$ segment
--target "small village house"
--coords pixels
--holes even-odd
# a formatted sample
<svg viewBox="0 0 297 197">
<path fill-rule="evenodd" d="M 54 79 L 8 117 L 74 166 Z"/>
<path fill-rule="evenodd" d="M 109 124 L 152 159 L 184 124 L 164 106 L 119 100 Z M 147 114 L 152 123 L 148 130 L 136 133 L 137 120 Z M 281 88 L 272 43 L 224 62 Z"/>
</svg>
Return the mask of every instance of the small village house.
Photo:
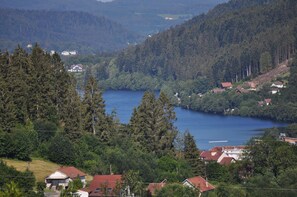
<svg viewBox="0 0 297 197">
<path fill-rule="evenodd" d="M 84 72 L 83 65 L 82 64 L 79 64 L 75 65 L 71 65 L 69 69 L 68 68 L 68 72 L 76 73 L 83 72 Z"/>
<path fill-rule="evenodd" d="M 225 89 L 231 89 L 232 87 L 232 83 L 230 82 L 222 82 L 221 85 L 222 88 Z"/>
<path fill-rule="evenodd" d="M 199 197 L 204 193 L 211 191 L 215 189 L 216 188 L 212 185 L 206 180 L 200 176 L 196 176 L 196 177 L 189 178 L 183 181 L 183 185 L 186 186 L 190 187 L 191 188 L 198 189 L 200 193 L 199 196 Z"/>
<path fill-rule="evenodd" d="M 62 51 L 61 54 L 63 56 L 73 56 L 77 55 L 77 51 Z"/>
<path fill-rule="evenodd" d="M 297 145 L 297 138 L 288 137 L 284 137 L 283 140 L 285 142 L 289 143 L 293 145 Z"/>
<path fill-rule="evenodd" d="M 86 174 L 83 172 L 72 166 L 68 167 L 62 167 L 50 175 L 45 178 L 46 187 L 48 188 L 55 189 L 58 187 L 62 187 L 64 189 L 68 187 L 69 183 L 70 182 L 77 178 L 79 178 L 83 184 L 84 188 L 86 184 Z"/>
<path fill-rule="evenodd" d="M 222 93 L 226 90 L 225 89 L 219 88 L 215 88 L 210 91 L 215 94 Z"/>
<path fill-rule="evenodd" d="M 200 158 L 206 163 L 212 162 L 216 162 L 222 165 L 231 165 L 229 164 L 234 163 L 238 160 L 240 160 L 244 157 L 244 153 L 247 151 L 246 146 L 216 146 L 218 147 L 213 147 L 213 148 L 207 151 L 202 151 L 200 154 Z"/>
<path fill-rule="evenodd" d="M 147 194 L 149 197 L 152 196 L 153 196 L 157 193 L 155 192 L 163 188 L 166 184 L 167 179 L 166 181 L 166 179 L 161 182 L 159 183 L 149 183 L 148 187 L 147 188 Z"/>
<path fill-rule="evenodd" d="M 275 88 L 279 88 L 280 89 L 284 88 L 284 83 L 280 81 L 275 81 L 277 82 L 273 82 L 271 86 L 273 88 L 274 87 Z"/>
<path fill-rule="evenodd" d="M 241 145 L 237 146 L 217 146 L 212 148 L 211 151 L 217 151 L 225 153 L 228 157 L 231 157 L 235 159 L 236 160 L 242 160 L 243 156 L 244 158 L 244 154 L 247 150 L 247 146 Z"/>
<path fill-rule="evenodd" d="M 251 89 L 256 90 L 257 86 L 258 85 L 254 82 L 247 82 L 246 85 Z"/>
<path fill-rule="evenodd" d="M 249 90 L 246 89 L 239 85 L 239 86 L 236 87 L 236 92 L 239 94 L 244 94 L 249 93 Z"/>
<path fill-rule="evenodd" d="M 119 196 L 121 188 L 122 180 L 122 175 L 95 175 L 88 189 L 89 193 L 89 197 L 101 197 L 105 196 L 114 197 Z"/>
<path fill-rule="evenodd" d="M 268 98 L 266 99 L 264 99 L 264 101 L 267 106 L 272 104 L 272 99 Z"/>
<path fill-rule="evenodd" d="M 272 88 L 270 92 L 272 93 L 270 94 L 275 94 L 279 93 L 279 89 L 277 88 Z"/>
</svg>

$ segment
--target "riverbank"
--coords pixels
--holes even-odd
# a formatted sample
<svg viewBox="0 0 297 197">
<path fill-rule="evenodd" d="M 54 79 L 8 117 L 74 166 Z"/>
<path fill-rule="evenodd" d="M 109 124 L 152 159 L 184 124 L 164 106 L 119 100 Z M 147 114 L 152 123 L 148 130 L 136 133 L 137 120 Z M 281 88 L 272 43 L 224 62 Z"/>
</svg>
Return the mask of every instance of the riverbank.
<svg viewBox="0 0 297 197">
<path fill-rule="evenodd" d="M 225 116 L 216 114 L 204 113 L 191 110 L 187 110 L 180 107 L 176 107 L 175 110 L 177 118 L 175 125 L 179 131 L 183 132 L 187 130 L 193 135 L 196 141 L 197 145 L 200 149 L 208 149 L 217 145 L 223 146 L 224 145 L 240 145 L 245 144 L 253 137 L 263 135 L 264 129 L 268 128 L 285 126 L 288 124 L 267 120 L 263 120 L 249 117 L 231 116 Z M 105 101 L 107 114 L 116 111 L 116 115 L 121 123 L 128 124 L 134 108 L 140 104 L 144 91 L 127 91 L 122 90 L 120 91 L 104 91 L 103 97 Z M 211 141 L 226 141 L 222 143 L 208 143 Z"/>
</svg>

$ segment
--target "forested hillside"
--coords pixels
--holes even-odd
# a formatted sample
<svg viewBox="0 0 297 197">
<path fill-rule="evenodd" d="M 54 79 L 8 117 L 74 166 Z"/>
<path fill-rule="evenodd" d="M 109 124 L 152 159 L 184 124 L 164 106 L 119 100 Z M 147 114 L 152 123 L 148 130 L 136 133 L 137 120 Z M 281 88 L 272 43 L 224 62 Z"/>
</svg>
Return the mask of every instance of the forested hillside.
<svg viewBox="0 0 297 197">
<path fill-rule="evenodd" d="M 71 10 L 87 12 L 97 16 L 103 16 L 109 19 L 111 19 L 123 25 L 124 27 L 145 37 L 168 28 L 174 25 L 179 24 L 197 15 L 205 12 L 212 8 L 219 3 L 225 2 L 228 0 L 182 0 L 142 0 L 141 3 L 137 0 L 117 0 L 106 3 L 94 0 L 40 0 L 2 0 L 0 7 L 35 10 L 50 10 L 69 11 Z"/>
<path fill-rule="evenodd" d="M 83 96 L 79 97 L 75 89 L 73 79 L 66 71 L 58 54 L 49 55 L 36 44 L 29 53 L 18 46 L 13 53 L 0 52 L 0 158 L 8 158 L 29 161 L 34 157 L 45 159 L 61 165 L 69 165 L 74 166 L 91 175 L 115 173 L 123 175 L 122 188 L 130 187 L 131 192 L 138 196 L 145 196 L 148 184 L 152 182 L 156 183 L 167 179 L 166 186 L 156 193 L 156 197 L 172 196 L 170 190 L 175 187 L 173 192 L 179 196 L 187 195 L 191 192 L 200 193 L 200 190 L 190 190 L 180 184 L 185 179 L 195 176 L 202 176 L 216 186 L 215 190 L 200 196 L 260 196 L 274 197 L 276 193 L 284 197 L 297 196 L 296 178 L 297 147 L 273 138 L 281 132 L 285 132 L 289 136 L 296 136 L 296 123 L 286 128 L 272 129 L 265 137 L 255 141 L 251 140 L 247 147 L 248 150 L 244 158 L 228 165 L 222 165 L 214 161 L 204 162 L 200 157 L 200 151 L 197 147 L 195 138 L 188 132 L 181 133 L 174 127 L 175 115 L 174 108 L 165 94 L 161 92 L 157 98 L 153 92 L 146 92 L 143 97 L 139 106 L 135 108 L 128 124 L 122 124 L 117 121 L 116 114 L 105 114 L 105 102 L 102 97 L 102 93 L 96 80 L 90 74 L 85 83 Z M 28 170 L 24 172 L 19 172 L 5 163 L 0 159 L 0 196 L 29 197 L 37 197 L 44 196 L 45 182 L 36 182 L 36 178 L 33 173 Z M 290 94 L 286 94 L 289 102 L 296 98 L 296 87 L 289 84 L 296 84 L 297 64 L 291 66 L 292 74 L 289 79 L 288 89 Z M 73 185 L 61 193 L 77 191 Z M 28 162 L 28 168 L 35 167 Z"/>
<path fill-rule="evenodd" d="M 138 41 L 139 37 L 135 34 L 128 31 L 120 25 L 103 17 L 97 17 L 87 13 L 71 11 L 66 12 L 50 11 L 40 11 L 7 9 L 1 8 L 0 11 L 0 45 L 2 50 L 7 49 L 11 50 L 18 44 L 25 46 L 30 43 L 32 44 L 36 42 L 48 50 L 64 51 L 62 50 L 76 50 L 80 53 L 90 53 L 117 50 L 126 47 L 130 43 L 134 43 Z"/>
<path fill-rule="evenodd" d="M 279 63 L 289 58 L 294 53 L 296 46 L 297 2 L 294 0 L 231 0 L 230 2 L 217 6 L 207 14 L 198 16 L 183 24 L 149 38 L 142 44 L 136 46 L 132 46 L 122 52 L 117 58 L 117 65 L 120 72 L 140 72 L 150 76 L 159 77 L 166 80 L 170 79 L 181 80 L 196 79 L 202 76 L 206 76 L 214 86 L 222 81 L 230 81 L 234 82 L 266 72 L 271 69 Z"/>
</svg>

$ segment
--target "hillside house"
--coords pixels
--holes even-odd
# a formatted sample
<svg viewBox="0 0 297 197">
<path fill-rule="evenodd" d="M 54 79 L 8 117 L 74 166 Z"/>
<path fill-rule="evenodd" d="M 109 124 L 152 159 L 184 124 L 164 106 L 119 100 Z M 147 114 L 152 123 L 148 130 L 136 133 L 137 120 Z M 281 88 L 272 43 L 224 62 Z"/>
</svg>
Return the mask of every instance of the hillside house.
<svg viewBox="0 0 297 197">
<path fill-rule="evenodd" d="M 156 191 L 162 189 L 166 184 L 167 179 L 166 181 L 166 179 L 161 182 L 159 183 L 149 183 L 149 184 L 147 188 L 147 195 L 150 196 L 154 196 L 156 193 Z"/>
<path fill-rule="evenodd" d="M 203 178 L 199 176 L 194 177 L 190 178 L 189 178 L 183 181 L 183 185 L 192 188 L 198 189 L 200 193 L 199 196 L 200 197 L 202 194 L 215 189 L 215 187 L 208 182 L 208 181 Z"/>
<path fill-rule="evenodd" d="M 234 163 L 237 161 L 232 157 L 224 157 L 224 159 L 223 157 L 219 163 L 218 161 L 219 164 L 224 165 L 231 165 L 229 164 Z"/>
<path fill-rule="evenodd" d="M 122 175 L 95 175 L 88 189 L 89 191 L 89 197 L 101 197 L 105 196 L 114 197 L 119 196 L 121 188 L 122 180 Z"/>
<path fill-rule="evenodd" d="M 82 64 L 79 64 L 75 65 L 71 65 L 69 69 L 68 68 L 68 72 L 76 73 L 83 72 L 84 72 L 83 65 Z"/>
<path fill-rule="evenodd" d="M 218 146 L 211 149 L 211 151 L 216 151 L 225 153 L 228 156 L 226 157 L 231 157 L 235 159 L 236 160 L 242 160 L 242 159 L 244 156 L 244 154 L 247 150 L 247 146 L 246 146 L 240 145 L 242 146 Z"/>
<path fill-rule="evenodd" d="M 61 54 L 63 56 L 73 56 L 77 55 L 77 51 L 62 51 Z"/>
<path fill-rule="evenodd" d="M 230 82 L 222 82 L 221 85 L 222 88 L 225 89 L 231 89 L 232 87 L 232 83 Z"/>
<path fill-rule="evenodd" d="M 284 88 L 284 83 L 280 81 L 275 81 L 277 82 L 273 82 L 271 86 L 272 87 L 281 89 Z"/>
<path fill-rule="evenodd" d="M 268 98 L 263 100 L 265 101 L 264 102 L 267 106 L 272 104 L 272 99 Z"/>
<path fill-rule="evenodd" d="M 279 89 L 277 88 L 272 88 L 270 92 L 271 94 L 275 94 L 279 93 Z"/>
<path fill-rule="evenodd" d="M 79 178 L 83 184 L 83 187 L 85 187 L 86 183 L 86 174 L 83 172 L 72 166 L 68 167 L 62 167 L 50 175 L 45 178 L 46 187 L 48 188 L 55 189 L 58 187 L 67 188 L 70 182 L 77 178 Z"/>
<path fill-rule="evenodd" d="M 231 165 L 229 164 L 234 163 L 237 161 L 234 158 L 229 156 L 223 152 L 219 151 L 203 151 L 202 153 L 201 151 L 200 157 L 205 163 L 214 162 L 216 162 L 223 165 Z"/>
<path fill-rule="evenodd" d="M 297 138 L 287 137 L 283 137 L 282 140 L 283 141 L 293 145 L 297 145 Z"/>
<path fill-rule="evenodd" d="M 251 89 L 252 89 L 256 90 L 257 86 L 258 85 L 254 82 L 247 82 L 246 85 Z"/>
<path fill-rule="evenodd" d="M 202 151 L 200 155 L 200 157 L 205 163 L 212 162 L 216 162 L 222 165 L 231 165 L 229 164 L 234 163 L 238 160 L 242 160 L 242 159 L 244 156 L 244 154 L 247 150 L 246 146 L 218 146 L 206 151 Z"/>
<path fill-rule="evenodd" d="M 237 86 L 236 88 L 236 92 L 239 94 L 245 94 L 250 92 L 250 91 L 246 89 L 241 86 Z"/>
<path fill-rule="evenodd" d="M 215 94 L 222 93 L 226 90 L 225 89 L 219 88 L 215 88 L 210 91 Z"/>
</svg>

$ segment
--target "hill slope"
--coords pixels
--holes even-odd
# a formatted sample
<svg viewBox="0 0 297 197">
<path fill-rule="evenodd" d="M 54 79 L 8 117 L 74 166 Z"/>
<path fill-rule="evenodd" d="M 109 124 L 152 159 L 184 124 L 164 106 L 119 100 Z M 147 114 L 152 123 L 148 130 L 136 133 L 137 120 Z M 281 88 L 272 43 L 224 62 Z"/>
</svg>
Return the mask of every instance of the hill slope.
<svg viewBox="0 0 297 197">
<path fill-rule="evenodd" d="M 3 159 L 4 163 L 5 161 L 8 166 L 12 166 L 17 169 L 16 170 L 20 171 L 24 171 L 27 170 L 28 167 L 30 171 L 32 171 L 35 177 L 37 182 L 39 182 L 37 181 L 43 182 L 45 178 L 46 177 L 60 168 L 60 165 L 57 164 L 52 162 L 39 159 L 31 159 L 33 160 L 29 163 L 24 161 L 15 160 L 11 159 Z M 90 181 L 92 178 L 92 176 L 88 175 L 87 177 L 87 181 Z"/>
<path fill-rule="evenodd" d="M 54 10 L 67 11 L 71 10 L 88 12 L 94 15 L 100 16 L 104 16 L 121 24 L 126 28 L 132 31 L 143 35 L 144 36 L 164 30 L 173 25 L 179 24 L 197 15 L 207 11 L 219 3 L 225 2 L 228 0 L 149 0 L 142 0 L 141 3 L 137 0 L 116 0 L 108 3 L 104 3 L 94 0 L 25 0 L 27 1 L 19 0 L 2 0 L 0 6 L 10 8 L 37 10 Z"/>
<path fill-rule="evenodd" d="M 136 42 L 139 37 L 123 28 L 122 26 L 103 17 L 96 17 L 87 13 L 71 11 L 67 12 L 49 11 L 29 11 L 10 9 L 0 9 L 0 45 L 2 49 L 11 49 L 15 48 L 17 44 L 25 45 L 37 42 L 47 49 L 60 51 L 65 50 L 77 50 L 83 53 L 110 51 L 120 49 L 126 47 L 129 42 Z"/>
<path fill-rule="evenodd" d="M 218 83 L 225 80 L 232 81 L 237 81 L 249 77 L 257 76 L 258 74 L 267 72 L 280 62 L 289 58 L 296 48 L 295 41 L 297 18 L 297 1 L 293 0 L 231 0 L 230 2 L 216 7 L 207 14 L 198 16 L 183 24 L 156 35 L 146 40 L 143 44 L 127 49 L 119 55 L 117 61 L 120 71 L 127 72 L 140 72 L 165 79 L 175 79 L 179 80 L 194 79 L 201 76 L 206 76 Z"/>
</svg>

